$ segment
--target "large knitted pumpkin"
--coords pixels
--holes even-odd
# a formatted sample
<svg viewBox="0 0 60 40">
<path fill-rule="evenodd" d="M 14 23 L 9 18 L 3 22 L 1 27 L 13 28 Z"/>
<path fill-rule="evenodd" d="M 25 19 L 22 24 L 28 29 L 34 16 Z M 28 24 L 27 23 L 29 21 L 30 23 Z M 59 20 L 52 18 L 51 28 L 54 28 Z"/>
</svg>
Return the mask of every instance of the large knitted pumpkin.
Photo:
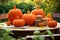
<svg viewBox="0 0 60 40">
<path fill-rule="evenodd" d="M 23 19 L 16 19 L 13 21 L 13 25 L 16 27 L 21 27 L 25 25 L 25 20 Z"/>
<path fill-rule="evenodd" d="M 41 10 L 39 6 L 36 6 L 36 9 L 32 10 L 32 12 L 30 13 L 37 15 L 43 15 L 41 16 L 45 17 L 45 14 L 43 9 L 42 8 Z"/>
<path fill-rule="evenodd" d="M 17 16 L 19 16 L 19 18 L 22 18 L 22 11 L 20 9 L 16 9 L 16 7 L 15 5 L 13 10 L 12 8 L 8 13 L 8 20 L 12 22 L 15 18 L 16 19 Z"/>
<path fill-rule="evenodd" d="M 31 14 L 27 13 L 29 14 L 25 14 L 21 17 L 25 20 L 26 24 L 27 25 L 31 25 L 29 26 L 34 25 L 35 19 L 36 21 L 36 16 L 35 15 L 30 13 Z"/>
</svg>

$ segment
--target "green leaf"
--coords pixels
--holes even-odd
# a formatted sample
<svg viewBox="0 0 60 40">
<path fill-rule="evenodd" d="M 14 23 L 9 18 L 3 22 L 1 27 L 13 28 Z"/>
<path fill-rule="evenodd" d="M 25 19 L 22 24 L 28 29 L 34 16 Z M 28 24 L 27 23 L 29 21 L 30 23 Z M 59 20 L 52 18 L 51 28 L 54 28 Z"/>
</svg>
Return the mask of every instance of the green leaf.
<svg viewBox="0 0 60 40">
<path fill-rule="evenodd" d="M 21 40 L 26 40 L 26 38 L 24 37 L 22 37 Z"/>
<path fill-rule="evenodd" d="M 40 38 L 37 36 L 35 36 L 31 39 L 34 40 L 38 40 Z"/>
<path fill-rule="evenodd" d="M 0 37 L 0 40 L 4 40 L 4 38 L 2 37 Z"/>
<path fill-rule="evenodd" d="M 34 40 L 45 40 L 45 39 L 42 35 L 38 35 L 36 36 L 35 36 L 31 39 Z"/>
<path fill-rule="evenodd" d="M 53 33 L 49 30 L 47 30 L 49 36 L 50 35 L 52 38 L 52 40 L 54 40 L 54 38 Z"/>
<path fill-rule="evenodd" d="M 4 37 L 4 40 L 14 40 L 16 39 L 8 35 Z"/>
<path fill-rule="evenodd" d="M 45 39 L 41 34 L 39 37 L 40 40 L 45 40 Z"/>
<path fill-rule="evenodd" d="M 35 30 L 33 34 L 35 35 L 39 35 L 40 33 L 39 29 L 38 31 L 37 29 L 36 32 Z"/>
<path fill-rule="evenodd" d="M 15 40 L 15 38 L 14 38 L 9 35 L 11 32 L 11 31 L 6 29 L 2 29 L 1 31 L 0 29 L 0 40 Z"/>
</svg>

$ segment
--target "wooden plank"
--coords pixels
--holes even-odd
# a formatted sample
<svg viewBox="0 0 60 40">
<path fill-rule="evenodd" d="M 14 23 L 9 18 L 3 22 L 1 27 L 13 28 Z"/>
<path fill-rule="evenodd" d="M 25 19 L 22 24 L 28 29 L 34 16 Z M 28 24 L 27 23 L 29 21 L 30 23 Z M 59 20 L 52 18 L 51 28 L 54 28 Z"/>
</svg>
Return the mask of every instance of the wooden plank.
<svg viewBox="0 0 60 40">
<path fill-rule="evenodd" d="M 6 19 L 7 18 L 7 14 L 1 14 L 0 17 L 0 21 L 2 19 Z"/>
<path fill-rule="evenodd" d="M 44 27 L 40 27 L 32 26 L 24 26 L 27 28 L 21 27 L 23 28 L 19 27 L 14 27 L 13 25 L 9 26 L 4 25 L 3 27 L 7 28 L 9 30 L 20 31 L 32 31 L 37 30 L 41 30 L 52 29 L 50 30 L 55 29 L 56 29 L 60 28 L 60 23 L 58 23 L 57 27 L 53 28 L 49 28 L 48 26 Z"/>
<path fill-rule="evenodd" d="M 55 40 L 59 40 L 60 38 L 60 34 L 53 34 Z M 48 35 L 44 35 L 42 36 L 46 39 L 44 40 L 52 40 L 52 38 Z M 31 40 L 33 39 L 31 38 L 35 36 L 28 36 L 30 35 L 26 36 L 26 38 L 27 40 Z"/>
<path fill-rule="evenodd" d="M 26 38 L 33 38 L 35 36 L 29 35 L 27 35 Z M 50 35 L 41 35 L 44 37 L 50 37 Z M 60 36 L 60 34 L 53 34 L 53 36 Z"/>
</svg>

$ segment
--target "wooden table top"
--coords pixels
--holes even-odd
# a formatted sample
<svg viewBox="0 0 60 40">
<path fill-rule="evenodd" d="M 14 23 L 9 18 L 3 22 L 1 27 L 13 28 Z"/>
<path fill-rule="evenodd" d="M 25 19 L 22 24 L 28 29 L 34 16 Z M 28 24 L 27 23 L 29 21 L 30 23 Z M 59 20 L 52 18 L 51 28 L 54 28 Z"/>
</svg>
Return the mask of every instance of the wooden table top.
<svg viewBox="0 0 60 40">
<path fill-rule="evenodd" d="M 16 30 L 16 31 L 33 31 L 33 30 L 46 30 L 46 29 L 57 29 L 60 28 L 60 23 L 57 24 L 57 26 L 55 28 L 49 28 L 47 25 L 46 27 L 36 27 L 36 26 L 24 26 L 24 27 L 14 27 L 13 25 L 7 26 L 5 23 L 2 23 L 2 24 L 4 24 L 3 28 L 9 29 L 8 30 Z M 0 23 L 1 24 L 1 23 Z M 1 28 L 0 29 L 1 29 Z"/>
</svg>

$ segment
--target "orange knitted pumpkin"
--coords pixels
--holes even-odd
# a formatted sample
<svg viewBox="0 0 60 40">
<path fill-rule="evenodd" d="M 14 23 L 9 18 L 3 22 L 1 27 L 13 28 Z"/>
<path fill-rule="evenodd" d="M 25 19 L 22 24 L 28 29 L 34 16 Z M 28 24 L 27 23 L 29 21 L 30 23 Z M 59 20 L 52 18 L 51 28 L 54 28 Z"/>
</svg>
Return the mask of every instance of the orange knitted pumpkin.
<svg viewBox="0 0 60 40">
<path fill-rule="evenodd" d="M 43 15 L 41 16 L 45 17 L 45 14 L 43 9 L 40 9 L 39 5 L 38 7 L 37 5 L 36 9 L 32 10 L 32 12 L 30 13 L 37 15 Z"/>
<path fill-rule="evenodd" d="M 23 19 L 16 19 L 13 21 L 13 25 L 16 27 L 21 27 L 25 25 L 25 20 Z"/>
<path fill-rule="evenodd" d="M 13 10 L 12 8 L 8 13 L 8 20 L 12 22 L 15 18 L 16 19 L 17 16 L 19 16 L 19 18 L 22 18 L 22 11 L 20 9 L 16 9 L 16 7 L 15 5 Z"/>
<path fill-rule="evenodd" d="M 30 25 L 31 26 L 32 24 L 33 26 L 36 19 L 36 16 L 34 14 L 28 13 L 29 14 L 25 14 L 21 17 L 25 20 L 26 24 L 26 25 Z"/>
<path fill-rule="evenodd" d="M 8 24 L 6 25 L 9 26 L 10 26 L 11 22 L 12 21 L 8 21 L 4 23 Z"/>
<path fill-rule="evenodd" d="M 44 27 L 45 24 L 43 22 L 39 22 L 39 25 L 40 27 Z"/>
<path fill-rule="evenodd" d="M 53 19 L 51 13 L 48 13 L 46 17 L 47 19 L 47 21 L 52 21 Z"/>
<path fill-rule="evenodd" d="M 51 27 L 56 27 L 57 26 L 57 22 L 54 20 L 52 20 L 48 22 L 48 26 Z"/>
</svg>

